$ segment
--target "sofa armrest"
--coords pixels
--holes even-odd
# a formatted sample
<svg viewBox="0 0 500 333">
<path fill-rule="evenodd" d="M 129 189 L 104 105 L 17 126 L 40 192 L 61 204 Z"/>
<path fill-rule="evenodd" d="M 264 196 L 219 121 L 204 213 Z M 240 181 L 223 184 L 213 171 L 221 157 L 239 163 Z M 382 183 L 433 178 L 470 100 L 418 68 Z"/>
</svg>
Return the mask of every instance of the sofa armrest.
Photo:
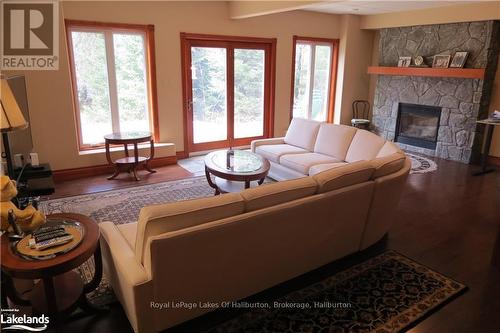
<svg viewBox="0 0 500 333">
<path fill-rule="evenodd" d="M 125 279 L 130 286 L 135 286 L 145 282 L 150 279 L 144 267 L 136 260 L 135 253 L 117 227 L 112 222 L 104 222 L 99 224 L 102 237 L 107 244 L 111 258 L 107 258 L 112 260 L 117 273 L 121 274 L 120 279 Z"/>
<path fill-rule="evenodd" d="M 285 144 L 284 137 L 280 137 L 278 138 L 273 138 L 265 139 L 253 140 L 251 143 L 251 151 L 254 152 L 257 147 L 257 146 L 266 145 Z"/>
</svg>

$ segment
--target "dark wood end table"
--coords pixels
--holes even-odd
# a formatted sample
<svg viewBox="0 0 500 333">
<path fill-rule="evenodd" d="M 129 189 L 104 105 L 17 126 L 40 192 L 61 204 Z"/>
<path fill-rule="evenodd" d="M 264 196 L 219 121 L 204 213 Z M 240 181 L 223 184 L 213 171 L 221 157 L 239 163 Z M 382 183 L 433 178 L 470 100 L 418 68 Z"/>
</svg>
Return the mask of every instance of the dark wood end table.
<svg viewBox="0 0 500 333">
<path fill-rule="evenodd" d="M 146 170 L 151 173 L 155 173 L 156 171 L 151 169 L 149 165 L 150 160 L 154 157 L 154 142 L 152 138 L 152 133 L 148 132 L 121 132 L 119 133 L 113 133 L 104 136 L 105 141 L 106 157 L 109 164 L 115 166 L 115 173 L 107 179 L 109 180 L 113 179 L 119 175 L 121 169 L 125 169 L 130 173 L 132 173 L 136 181 L 140 180 L 137 174 L 137 169 L 139 165 L 143 165 Z M 124 146 L 125 157 L 112 161 L 109 146 L 113 144 L 122 145 Z M 138 147 L 138 143 L 149 142 L 150 144 L 150 153 L 149 157 L 139 156 Z M 134 152 L 134 156 L 130 157 L 128 147 L 129 145 L 133 145 Z"/>
<path fill-rule="evenodd" d="M 49 215 L 48 218 L 66 218 L 79 222 L 85 229 L 83 239 L 79 245 L 67 253 L 59 255 L 54 258 L 45 260 L 27 260 L 14 253 L 11 246 L 11 242 L 6 234 L 1 235 L 2 304 L 2 308 L 7 307 L 7 296 L 14 304 L 27 306 L 32 305 L 34 313 L 43 313 L 48 315 L 51 321 L 51 325 L 60 323 L 65 315 L 70 315 L 77 307 L 90 312 L 99 312 L 106 309 L 96 308 L 88 302 L 85 295 L 98 287 L 102 277 L 102 260 L 99 242 L 100 234 L 98 225 L 90 218 L 80 214 L 62 213 Z M 35 285 L 28 299 L 24 299 L 17 294 L 12 278 L 33 280 L 40 279 Z M 95 266 L 95 272 L 91 281 L 84 284 L 80 276 L 73 270 L 93 256 Z"/>
<path fill-rule="evenodd" d="M 251 152 L 243 150 L 220 150 L 209 153 L 205 158 L 205 173 L 208 183 L 215 191 L 215 195 L 231 192 L 238 192 L 251 187 L 251 182 L 256 180 L 258 185 L 262 184 L 270 169 L 270 162 L 261 156 Z M 215 175 L 215 181 L 212 180 L 211 175 Z"/>
</svg>

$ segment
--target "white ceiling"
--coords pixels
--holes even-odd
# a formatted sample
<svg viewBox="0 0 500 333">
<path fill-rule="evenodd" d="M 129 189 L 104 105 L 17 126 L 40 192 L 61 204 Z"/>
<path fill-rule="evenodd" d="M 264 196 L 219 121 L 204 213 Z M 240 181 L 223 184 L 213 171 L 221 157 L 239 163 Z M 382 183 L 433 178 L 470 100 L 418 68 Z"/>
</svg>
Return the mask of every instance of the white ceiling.
<svg viewBox="0 0 500 333">
<path fill-rule="evenodd" d="M 328 13 L 337 14 L 345 14 L 368 15 L 415 10 L 439 7 L 462 4 L 473 3 L 479 1 L 433 1 L 429 0 L 413 1 L 353 1 L 349 0 L 347 1 L 331 1 L 307 6 L 304 10 Z"/>
</svg>

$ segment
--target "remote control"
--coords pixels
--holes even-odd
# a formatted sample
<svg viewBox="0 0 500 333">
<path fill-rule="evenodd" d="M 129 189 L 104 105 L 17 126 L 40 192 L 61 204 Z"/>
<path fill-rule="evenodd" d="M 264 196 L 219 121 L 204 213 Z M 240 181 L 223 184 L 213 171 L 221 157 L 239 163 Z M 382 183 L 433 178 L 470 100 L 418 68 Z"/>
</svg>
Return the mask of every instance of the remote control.
<svg viewBox="0 0 500 333">
<path fill-rule="evenodd" d="M 44 234 L 37 236 L 34 237 L 36 242 L 37 243 L 48 240 L 50 239 L 68 235 L 69 234 L 64 231 L 55 231 L 57 232 L 53 232 Z"/>
<path fill-rule="evenodd" d="M 33 232 L 33 236 L 37 236 L 46 233 L 53 232 L 61 230 L 61 231 L 65 231 L 65 228 L 62 226 L 58 226 L 54 227 L 44 227 L 40 228 L 37 230 Z"/>
<path fill-rule="evenodd" d="M 42 250 L 55 246 L 61 245 L 70 242 L 73 238 L 74 237 L 70 234 L 66 235 L 68 236 L 63 236 L 44 241 L 41 242 L 36 244 L 35 247 L 38 250 Z"/>
</svg>

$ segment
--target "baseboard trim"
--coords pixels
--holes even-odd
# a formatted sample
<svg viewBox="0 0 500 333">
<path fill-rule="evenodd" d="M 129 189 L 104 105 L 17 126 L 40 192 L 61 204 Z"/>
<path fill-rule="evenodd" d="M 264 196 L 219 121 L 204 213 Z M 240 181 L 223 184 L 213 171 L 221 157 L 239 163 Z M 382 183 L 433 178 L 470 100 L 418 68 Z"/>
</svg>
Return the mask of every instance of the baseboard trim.
<svg viewBox="0 0 500 333">
<path fill-rule="evenodd" d="M 494 156 L 489 155 L 488 158 L 488 163 L 492 165 L 500 166 L 500 157 Z"/>
<path fill-rule="evenodd" d="M 185 151 L 180 151 L 176 152 L 177 159 L 184 159 L 189 157 L 189 153 L 188 153 Z"/>
<path fill-rule="evenodd" d="M 96 175 L 110 174 L 114 171 L 114 167 L 107 164 L 105 165 L 100 165 L 84 167 L 67 169 L 55 170 L 53 172 L 53 177 L 55 182 L 61 182 L 71 180 L 79 179 Z M 168 156 L 164 157 L 153 158 L 150 162 L 150 166 L 153 168 L 176 164 L 177 162 L 177 156 Z"/>
</svg>

